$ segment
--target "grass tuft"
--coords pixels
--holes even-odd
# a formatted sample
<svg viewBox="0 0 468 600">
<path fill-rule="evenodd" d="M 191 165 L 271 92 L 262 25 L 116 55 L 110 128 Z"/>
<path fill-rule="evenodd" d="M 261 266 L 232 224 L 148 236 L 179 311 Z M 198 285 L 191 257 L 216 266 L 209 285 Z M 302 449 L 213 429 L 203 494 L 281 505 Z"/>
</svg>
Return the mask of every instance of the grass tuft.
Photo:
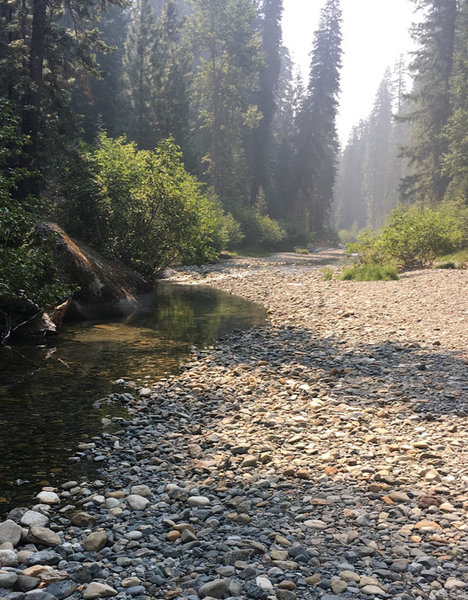
<svg viewBox="0 0 468 600">
<path fill-rule="evenodd" d="M 369 281 L 380 281 L 399 280 L 397 269 L 391 265 L 380 265 L 377 264 L 373 265 L 363 265 L 351 267 L 344 269 L 340 276 L 340 280 Z"/>
<path fill-rule="evenodd" d="M 325 281 L 329 281 L 333 279 L 334 271 L 331 267 L 323 267 L 320 271 L 322 275 L 323 280 Z"/>
</svg>

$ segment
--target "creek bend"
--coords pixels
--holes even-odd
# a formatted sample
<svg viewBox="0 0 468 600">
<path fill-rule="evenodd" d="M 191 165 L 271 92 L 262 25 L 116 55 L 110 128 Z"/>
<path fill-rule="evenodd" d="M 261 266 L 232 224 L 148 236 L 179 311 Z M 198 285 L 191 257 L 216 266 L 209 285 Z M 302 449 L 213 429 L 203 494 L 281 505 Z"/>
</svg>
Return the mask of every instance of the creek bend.
<svg viewBox="0 0 468 600">
<path fill-rule="evenodd" d="M 175 372 L 180 364 L 189 356 L 192 346 L 205 347 L 224 335 L 261 324 L 266 321 L 266 311 L 262 306 L 232 295 L 201 286 L 185 286 L 163 282 L 143 306 L 125 318 L 90 321 L 66 325 L 58 337 L 49 338 L 38 345 L 26 345 L 0 348 L 0 515 L 15 506 L 31 503 L 34 494 L 47 485 L 55 486 L 68 479 L 90 478 L 96 474 L 96 465 L 85 460 L 74 460 L 77 446 L 102 432 L 105 420 L 127 415 L 124 406 L 118 403 L 99 402 L 113 392 L 117 394 L 130 393 L 132 389 L 147 386 L 167 374 Z M 133 383 L 132 387 L 123 387 L 115 383 L 119 378 Z"/>
</svg>

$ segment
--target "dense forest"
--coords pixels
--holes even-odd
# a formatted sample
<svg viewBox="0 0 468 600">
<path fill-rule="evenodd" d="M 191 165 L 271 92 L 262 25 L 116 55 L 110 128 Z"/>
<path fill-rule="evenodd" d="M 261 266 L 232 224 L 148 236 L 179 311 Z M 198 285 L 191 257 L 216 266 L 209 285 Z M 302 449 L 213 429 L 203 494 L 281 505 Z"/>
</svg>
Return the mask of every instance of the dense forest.
<svg viewBox="0 0 468 600">
<path fill-rule="evenodd" d="M 209 261 L 225 248 L 288 249 L 322 241 L 336 241 L 335 227 L 356 232 L 366 226 L 378 227 L 400 200 L 433 206 L 445 200 L 466 203 L 468 185 L 467 162 L 467 0 L 416 0 L 422 16 L 412 32 L 418 44 L 407 73 L 404 59 L 384 76 L 370 117 L 355 128 L 341 158 L 336 126 L 340 86 L 342 17 L 339 0 L 324 1 L 319 28 L 311 34 L 311 61 L 308 81 L 302 82 L 282 41 L 282 0 L 0 0 L 0 258 L 2 295 L 22 291 L 35 302 L 46 303 L 65 295 L 54 275 L 49 239 L 39 238 L 34 226 L 38 219 L 53 221 L 109 258 L 119 259 L 148 277 L 172 263 Z"/>
</svg>

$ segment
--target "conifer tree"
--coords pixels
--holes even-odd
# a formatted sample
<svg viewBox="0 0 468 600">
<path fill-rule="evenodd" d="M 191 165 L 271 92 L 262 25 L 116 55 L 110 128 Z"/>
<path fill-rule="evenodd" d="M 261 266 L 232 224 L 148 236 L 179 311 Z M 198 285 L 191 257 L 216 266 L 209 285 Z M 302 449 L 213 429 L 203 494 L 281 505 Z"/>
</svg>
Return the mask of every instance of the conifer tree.
<svg viewBox="0 0 468 600">
<path fill-rule="evenodd" d="M 443 134 L 451 113 L 450 100 L 450 83 L 453 72 L 457 8 L 457 0 L 415 0 L 418 8 L 426 12 L 426 18 L 414 28 L 413 37 L 420 44 L 410 68 L 414 75 L 414 87 L 410 97 L 410 110 L 406 117 L 412 124 L 411 141 L 404 151 L 409 163 L 410 172 L 402 182 L 401 191 L 403 200 L 417 201 L 430 205 L 441 201 L 445 194 L 449 179 L 442 167 L 442 159 L 447 150 L 447 141 Z"/>
<path fill-rule="evenodd" d="M 443 158 L 443 174 L 450 180 L 446 194 L 446 199 L 460 201 L 468 205 L 468 0 L 462 0 L 457 18 L 456 31 L 456 39 L 453 74 L 450 85 L 451 115 L 443 132 L 444 137 L 447 143 L 447 151 Z"/>
<path fill-rule="evenodd" d="M 155 19 L 153 9 L 149 0 L 135 0 L 131 13 L 129 30 L 125 44 L 125 51 L 123 59 L 124 73 L 124 82 L 129 108 L 128 131 L 130 138 L 136 142 L 141 149 L 151 149 L 155 147 L 157 139 L 156 128 L 156 116 L 153 104 L 154 94 L 154 84 L 152 57 L 155 40 Z"/>
<path fill-rule="evenodd" d="M 316 32 L 313 47 L 309 82 L 305 101 L 299 116 L 299 130 L 301 134 L 299 141 L 299 153 L 297 157 L 298 177 L 299 184 L 296 202 L 297 211 L 301 221 L 306 222 L 311 229 L 321 234 L 326 230 L 332 201 L 336 169 L 336 161 L 339 147 L 336 128 L 336 120 L 338 105 L 338 95 L 340 87 L 341 50 L 341 25 L 342 15 L 339 0 L 327 0 L 322 12 L 319 28 Z"/>
</svg>

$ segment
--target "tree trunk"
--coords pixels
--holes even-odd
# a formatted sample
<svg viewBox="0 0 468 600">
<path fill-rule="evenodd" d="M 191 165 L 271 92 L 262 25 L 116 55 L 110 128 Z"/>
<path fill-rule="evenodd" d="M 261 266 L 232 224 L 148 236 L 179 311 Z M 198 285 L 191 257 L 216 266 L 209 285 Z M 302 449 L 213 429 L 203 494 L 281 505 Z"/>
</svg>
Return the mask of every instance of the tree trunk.
<svg viewBox="0 0 468 600">
<path fill-rule="evenodd" d="M 41 97 L 43 78 L 43 69 L 46 26 L 46 0 L 33 0 L 33 15 L 32 20 L 28 79 L 28 86 L 23 99 L 22 132 L 29 140 L 25 149 L 22 166 L 26 167 L 29 172 L 28 176 L 24 181 L 20 191 L 20 196 L 24 198 L 29 194 L 38 195 L 40 175 L 37 171 L 37 161 L 39 149 L 39 141 L 41 125 Z"/>
</svg>

